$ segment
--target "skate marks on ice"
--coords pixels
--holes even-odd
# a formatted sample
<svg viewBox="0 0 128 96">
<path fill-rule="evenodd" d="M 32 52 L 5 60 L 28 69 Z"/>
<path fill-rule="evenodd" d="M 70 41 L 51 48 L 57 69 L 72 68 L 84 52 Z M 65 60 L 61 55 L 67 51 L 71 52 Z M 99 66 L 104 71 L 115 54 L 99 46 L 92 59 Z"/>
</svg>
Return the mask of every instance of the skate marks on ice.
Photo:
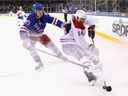
<svg viewBox="0 0 128 96">
<path fill-rule="evenodd" d="M 0 72 L 0 78 L 5 78 L 12 77 L 16 77 L 23 76 L 24 73 L 22 72 L 15 72 L 13 73 L 9 72 L 11 73 L 5 72 Z"/>
</svg>

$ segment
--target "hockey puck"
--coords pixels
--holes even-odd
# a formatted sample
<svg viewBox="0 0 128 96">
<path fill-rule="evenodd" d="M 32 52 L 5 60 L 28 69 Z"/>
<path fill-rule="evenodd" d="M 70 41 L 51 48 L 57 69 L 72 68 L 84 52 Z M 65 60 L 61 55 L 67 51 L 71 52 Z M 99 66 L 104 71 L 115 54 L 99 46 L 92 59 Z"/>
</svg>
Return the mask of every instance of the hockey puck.
<svg viewBox="0 0 128 96">
<path fill-rule="evenodd" d="M 103 90 L 104 88 L 107 92 L 111 92 L 112 91 L 112 87 L 110 86 L 103 86 Z"/>
</svg>

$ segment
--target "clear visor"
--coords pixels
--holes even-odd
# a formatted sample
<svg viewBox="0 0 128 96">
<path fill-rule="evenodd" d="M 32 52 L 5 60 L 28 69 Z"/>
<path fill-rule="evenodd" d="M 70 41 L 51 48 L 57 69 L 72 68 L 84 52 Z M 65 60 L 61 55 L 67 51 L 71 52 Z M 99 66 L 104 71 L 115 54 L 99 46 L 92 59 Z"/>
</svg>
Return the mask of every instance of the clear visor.
<svg viewBox="0 0 128 96">
<path fill-rule="evenodd" d="M 78 20 L 82 22 L 85 22 L 86 19 L 84 18 L 79 18 L 78 16 Z"/>
</svg>

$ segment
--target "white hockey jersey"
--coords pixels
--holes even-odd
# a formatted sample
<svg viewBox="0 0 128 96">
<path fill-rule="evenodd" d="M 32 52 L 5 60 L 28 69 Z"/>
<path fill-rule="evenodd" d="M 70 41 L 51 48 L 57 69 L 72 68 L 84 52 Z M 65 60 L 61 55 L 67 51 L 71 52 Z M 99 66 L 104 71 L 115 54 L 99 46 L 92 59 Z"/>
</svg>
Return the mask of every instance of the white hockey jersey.
<svg viewBox="0 0 128 96">
<path fill-rule="evenodd" d="M 61 37 L 60 42 L 63 44 L 76 44 L 84 48 L 86 47 L 87 49 L 87 44 L 86 46 L 87 43 L 85 39 L 85 36 L 87 28 L 92 25 L 95 25 L 92 19 L 88 17 L 86 19 L 84 23 L 79 22 L 77 19 L 77 17 L 73 16 L 71 22 L 71 28 L 69 33 Z"/>
<path fill-rule="evenodd" d="M 18 10 L 16 14 L 19 19 L 23 19 L 25 15 L 25 12 L 21 10 Z"/>
</svg>

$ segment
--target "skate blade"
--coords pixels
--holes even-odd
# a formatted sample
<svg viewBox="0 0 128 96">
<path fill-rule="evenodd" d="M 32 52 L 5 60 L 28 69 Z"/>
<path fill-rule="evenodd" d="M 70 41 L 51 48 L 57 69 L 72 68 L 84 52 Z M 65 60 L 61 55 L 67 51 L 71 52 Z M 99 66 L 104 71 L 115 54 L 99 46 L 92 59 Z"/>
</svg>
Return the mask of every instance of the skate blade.
<svg viewBox="0 0 128 96">
<path fill-rule="evenodd" d="M 96 84 L 96 80 L 91 80 L 93 81 L 89 82 L 89 86 L 95 86 Z"/>
<path fill-rule="evenodd" d="M 35 69 L 37 72 L 41 72 L 43 70 L 43 66 L 38 66 L 36 67 L 35 68 Z"/>
</svg>

